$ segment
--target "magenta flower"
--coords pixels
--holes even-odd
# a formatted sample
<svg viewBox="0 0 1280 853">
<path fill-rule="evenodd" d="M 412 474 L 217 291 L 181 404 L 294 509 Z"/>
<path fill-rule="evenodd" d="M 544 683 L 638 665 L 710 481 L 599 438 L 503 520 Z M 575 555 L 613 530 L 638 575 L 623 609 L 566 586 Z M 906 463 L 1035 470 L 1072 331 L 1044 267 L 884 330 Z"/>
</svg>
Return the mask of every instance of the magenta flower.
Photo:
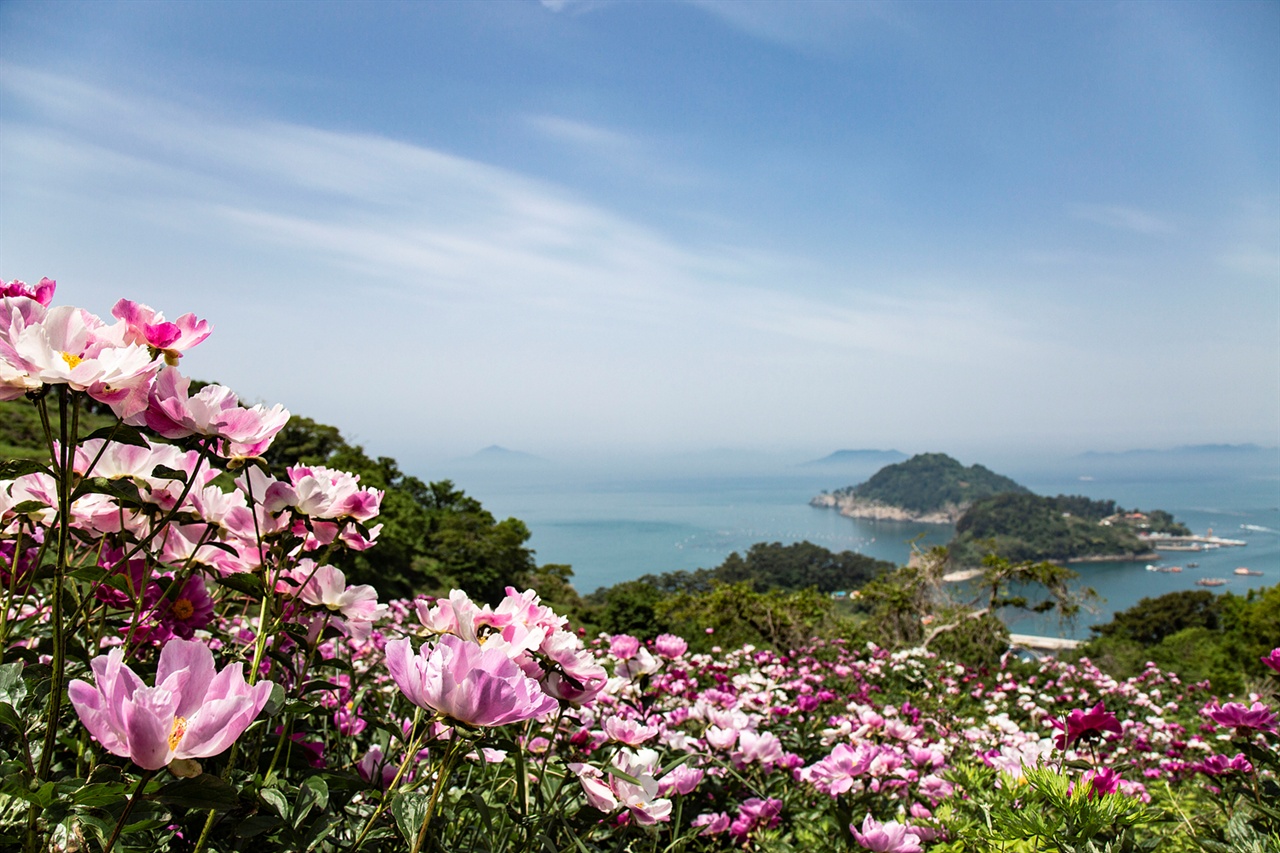
<svg viewBox="0 0 1280 853">
<path fill-rule="evenodd" d="M 920 838 L 911 827 L 893 821 L 882 823 L 874 820 L 869 813 L 865 817 L 860 831 L 851 824 L 850 829 L 856 841 L 865 849 L 879 853 L 922 853 Z"/>
<path fill-rule="evenodd" d="M 162 621 L 172 634 L 187 640 L 192 639 L 195 631 L 206 626 L 212 619 L 214 611 L 214 603 L 207 590 L 204 579 L 199 575 L 192 575 L 184 583 L 164 611 Z"/>
<path fill-rule="evenodd" d="M 56 282 L 44 276 L 38 284 L 33 287 L 20 280 L 14 280 L 6 283 L 0 278 L 0 297 L 23 297 L 31 299 L 46 307 L 51 303 L 56 287 Z"/>
<path fill-rule="evenodd" d="M 1276 648 L 1271 651 L 1269 655 L 1265 656 L 1260 659 L 1262 663 L 1274 671 L 1280 674 L 1280 648 Z"/>
<path fill-rule="evenodd" d="M 202 643 L 175 638 L 166 643 L 160 653 L 155 687 L 148 687 L 123 661 L 123 649 L 117 648 L 90 661 L 96 685 L 77 679 L 69 683 L 69 696 L 83 724 L 107 751 L 129 759 L 145 770 L 160 770 L 176 759 L 193 759 L 214 756 L 226 750 L 256 718 L 272 692 L 273 684 L 264 680 L 251 687 L 245 683 L 240 662 L 216 672 L 212 652 Z"/>
<path fill-rule="evenodd" d="M 188 313 L 171 322 L 165 320 L 164 315 L 145 305 L 121 298 L 112 309 L 112 315 L 126 323 L 125 342 L 145 345 L 165 354 L 167 364 L 175 365 L 182 352 L 203 341 L 212 331 L 207 321 L 197 319 L 194 314 Z"/>
<path fill-rule="evenodd" d="M 1059 749 L 1065 749 L 1071 744 L 1082 738 L 1100 736 L 1105 732 L 1121 733 L 1122 729 L 1116 715 L 1106 712 L 1103 702 L 1100 702 L 1087 712 L 1076 708 L 1068 714 L 1065 725 L 1065 733 L 1056 737 L 1055 742 Z M 1063 723 L 1052 717 L 1049 722 L 1056 728 L 1063 729 Z"/>
<path fill-rule="evenodd" d="M 389 641 L 385 647 L 387 666 L 394 681 L 409 701 L 420 707 L 441 713 L 457 721 L 479 727 L 493 727 L 526 720 L 558 710 L 558 702 L 541 691 L 537 681 L 529 677 L 500 649 L 487 649 L 452 635 L 443 635 L 429 651 L 425 645 L 415 654 L 408 638 Z"/>
<path fill-rule="evenodd" d="M 654 641 L 654 649 L 661 658 L 674 659 L 679 657 L 687 651 L 688 647 L 687 641 L 676 635 L 667 633 L 658 636 Z"/>
<path fill-rule="evenodd" d="M 1277 733 L 1277 716 L 1267 706 L 1260 702 L 1254 702 L 1250 708 L 1240 703 L 1228 703 L 1224 705 L 1212 704 L 1204 709 L 1204 714 L 1222 726 L 1235 729 L 1236 735 L 1247 735 L 1253 730 Z"/>
</svg>

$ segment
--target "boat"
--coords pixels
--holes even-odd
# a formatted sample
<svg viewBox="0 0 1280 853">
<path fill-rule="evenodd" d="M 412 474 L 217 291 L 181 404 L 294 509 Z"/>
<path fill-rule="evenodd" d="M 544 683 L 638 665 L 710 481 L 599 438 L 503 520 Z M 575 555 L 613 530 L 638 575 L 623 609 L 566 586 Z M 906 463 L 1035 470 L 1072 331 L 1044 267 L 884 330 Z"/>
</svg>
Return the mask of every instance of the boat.
<svg viewBox="0 0 1280 853">
<path fill-rule="evenodd" d="M 1227 579 L 1217 578 L 1205 578 L 1195 581 L 1196 585 L 1208 587 L 1216 587 L 1224 585 L 1227 583 Z"/>
<path fill-rule="evenodd" d="M 1261 576 L 1263 573 L 1259 571 L 1255 571 L 1245 567 L 1239 567 L 1234 570 L 1234 575 L 1245 576 Z"/>
<path fill-rule="evenodd" d="M 1187 568 L 1198 568 L 1199 564 L 1196 562 L 1188 562 L 1186 565 Z"/>
</svg>

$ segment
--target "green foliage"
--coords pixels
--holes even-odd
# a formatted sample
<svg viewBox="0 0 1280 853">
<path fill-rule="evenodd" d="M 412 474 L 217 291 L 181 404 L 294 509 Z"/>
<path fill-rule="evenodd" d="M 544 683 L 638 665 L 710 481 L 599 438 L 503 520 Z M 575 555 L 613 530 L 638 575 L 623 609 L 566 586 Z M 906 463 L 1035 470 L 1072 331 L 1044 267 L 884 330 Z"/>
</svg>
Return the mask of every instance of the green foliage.
<svg viewBox="0 0 1280 853">
<path fill-rule="evenodd" d="M 1089 629 L 1100 636 L 1133 641 L 1144 646 L 1157 645 L 1169 636 L 1189 628 L 1204 628 L 1212 632 L 1220 628 L 1221 616 L 1220 599 L 1212 592 L 1204 590 L 1170 592 L 1155 599 L 1143 597 L 1135 606 L 1114 616 L 1111 622 Z"/>
<path fill-rule="evenodd" d="M 644 576 L 644 580 L 663 590 L 676 591 L 705 591 L 714 581 L 731 584 L 746 582 L 758 593 L 773 589 L 796 590 L 812 588 L 824 593 L 856 590 L 875 577 L 893 569 L 893 564 L 850 551 L 836 553 L 809 542 L 800 542 L 787 545 L 775 542 L 753 544 L 744 557 L 734 552 L 715 570 L 707 571 L 669 573 L 658 577 Z"/>
<path fill-rule="evenodd" d="M 825 599 L 824 612 L 837 613 L 829 598 L 832 592 L 857 590 L 869 581 L 894 569 L 892 564 L 849 551 L 837 553 L 808 542 L 785 545 L 776 542 L 754 544 L 744 556 L 733 552 L 719 567 L 649 575 L 595 591 L 588 599 L 588 609 L 583 615 L 591 626 L 610 633 L 627 633 L 646 640 L 665 632 L 679 633 L 683 624 L 699 621 L 692 616 L 705 602 L 719 599 L 725 587 L 748 589 L 754 595 L 777 592 L 779 596 L 760 598 L 776 603 L 788 599 L 787 594 L 808 590 Z M 774 646 L 775 629 L 750 629 L 743 634 L 753 643 Z M 695 626 L 699 636 L 709 624 Z"/>
<path fill-rule="evenodd" d="M 1078 657 L 1089 657 L 1099 668 L 1120 679 L 1142 673 L 1148 661 L 1178 671 L 1186 682 L 1208 680 L 1217 692 L 1242 692 L 1250 683 L 1263 681 L 1269 672 L 1259 659 L 1280 645 L 1280 585 L 1239 596 L 1229 593 L 1217 597 L 1207 591 L 1179 592 L 1141 601 L 1132 608 L 1116 615 L 1110 623 L 1092 628 L 1098 635 L 1075 652 Z"/>
<path fill-rule="evenodd" d="M 949 547 L 958 565 L 975 565 L 983 553 L 991 550 L 1012 561 L 1065 560 L 1116 555 L 1120 558 L 1133 558 L 1149 550 L 1128 524 L 1102 523 L 1106 509 L 1115 507 L 1111 501 L 1094 501 L 1076 496 L 1043 497 L 1031 494 L 1001 494 L 975 502 L 957 522 L 955 538 Z"/>
<path fill-rule="evenodd" d="M 755 591 L 746 581 L 734 584 L 717 584 L 707 593 L 680 593 L 662 599 L 654 605 L 655 616 L 672 632 L 687 638 L 693 651 L 705 651 L 713 645 L 731 647 L 747 644 L 784 651 L 808 644 L 813 638 L 839 636 L 842 632 L 842 620 L 835 611 L 831 598 L 812 589 L 791 592 L 775 589 L 763 593 Z"/>
<path fill-rule="evenodd" d="M 383 525 L 375 548 L 362 553 L 346 553 L 334 560 L 354 583 L 369 583 L 385 598 L 446 592 L 455 586 L 486 602 L 499 599 L 507 585 L 524 587 L 538 569 L 533 552 L 525 546 L 531 534 L 522 522 L 513 518 L 500 521 L 448 480 L 429 484 L 402 471 L 393 457 L 370 458 L 361 446 L 347 443 L 338 428 L 295 414 L 277 436 L 263 458 L 275 476 L 283 478 L 287 467 L 297 465 L 322 465 L 360 475 L 362 485 L 385 491 L 378 522 Z M 0 457 L 11 459 L 48 458 L 37 408 L 24 399 L 0 403 Z M 109 430 L 118 423 L 109 411 L 86 400 L 79 415 L 78 431 L 82 436 L 97 430 Z M 56 407 L 50 407 L 57 435 Z M 193 393 L 204 383 L 192 382 Z"/>
<path fill-rule="evenodd" d="M 1004 492 L 1027 493 L 1027 489 L 1009 478 L 999 475 L 980 465 L 964 466 L 944 453 L 918 454 L 906 461 L 884 467 L 863 484 L 833 492 L 836 497 L 851 497 L 903 508 L 918 513 L 925 513 L 965 506 L 981 498 Z"/>
</svg>

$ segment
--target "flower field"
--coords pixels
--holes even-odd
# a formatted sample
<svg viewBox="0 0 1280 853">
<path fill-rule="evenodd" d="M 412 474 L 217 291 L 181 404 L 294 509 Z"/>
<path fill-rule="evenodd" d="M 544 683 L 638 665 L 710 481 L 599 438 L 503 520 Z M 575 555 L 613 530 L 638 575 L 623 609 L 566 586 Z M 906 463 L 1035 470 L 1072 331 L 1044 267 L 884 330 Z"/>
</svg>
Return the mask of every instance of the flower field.
<svg viewBox="0 0 1280 853">
<path fill-rule="evenodd" d="M 244 406 L 223 386 L 192 387 L 177 368 L 184 352 L 210 335 L 209 324 L 188 314 L 171 322 L 146 306 L 121 300 L 110 323 L 75 307 L 52 307 L 54 282 L 0 284 L 0 400 L 30 400 L 47 432 L 48 460 L 4 460 L 0 486 L 0 846 L 7 850 L 340 851 L 900 851 L 1271 850 L 1280 845 L 1280 725 L 1275 710 L 1275 679 L 1242 697 L 1219 696 L 1154 667 L 1120 682 L 1087 663 L 1006 659 L 998 668 L 970 669 L 919 650 L 893 651 L 831 639 L 784 651 L 744 647 L 694 654 L 682 637 L 585 636 L 528 590 L 509 589 L 500 601 L 478 602 L 465 595 L 380 602 L 371 586 L 349 585 L 335 562 L 344 552 L 377 547 L 381 493 L 342 471 L 299 465 L 274 478 L 258 458 L 290 417 L 282 407 Z M 109 406 L 116 423 L 89 436 L 78 429 L 82 406 Z M 1263 661 L 1280 676 L 1280 648 Z"/>
</svg>

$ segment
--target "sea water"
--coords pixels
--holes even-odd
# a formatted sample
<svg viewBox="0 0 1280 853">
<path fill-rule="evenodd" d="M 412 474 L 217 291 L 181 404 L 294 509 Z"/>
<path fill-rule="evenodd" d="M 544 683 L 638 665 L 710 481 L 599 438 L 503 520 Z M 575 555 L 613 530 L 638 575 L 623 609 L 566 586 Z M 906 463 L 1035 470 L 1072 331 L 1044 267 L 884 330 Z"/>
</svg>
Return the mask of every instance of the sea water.
<svg viewBox="0 0 1280 853">
<path fill-rule="evenodd" d="M 732 552 L 744 554 L 754 543 L 809 541 L 834 551 L 850 550 L 902 565 L 913 551 L 947 543 L 954 531 L 951 526 L 849 519 L 832 509 L 811 507 L 808 501 L 820 492 L 858 483 L 875 471 L 745 465 L 741 471 L 663 473 L 659 471 L 562 470 L 552 466 L 470 469 L 464 466 L 446 474 L 499 518 L 516 517 L 527 523 L 538 562 L 570 564 L 575 588 L 584 593 L 647 574 L 716 567 Z M 1166 509 L 1196 532 L 1246 541 L 1248 545 L 1197 552 L 1164 552 L 1155 565 L 1183 567 L 1181 574 L 1147 571 L 1147 561 L 1072 564 L 1081 576 L 1076 586 L 1093 588 L 1100 600 L 1071 625 L 1047 616 L 1009 618 L 1014 632 L 1087 638 L 1089 625 L 1102 623 L 1142 599 L 1178 590 L 1199 589 L 1196 580 L 1220 577 L 1228 582 L 1214 591 L 1236 593 L 1280 583 L 1280 473 L 1252 468 L 1222 472 L 1161 467 L 1137 471 L 1131 466 L 1083 478 L 1073 471 L 1007 472 L 1039 495 L 1080 494 L 1097 499 L 1114 499 L 1122 508 Z M 1235 576 L 1238 566 L 1262 573 L 1258 576 Z"/>
</svg>

